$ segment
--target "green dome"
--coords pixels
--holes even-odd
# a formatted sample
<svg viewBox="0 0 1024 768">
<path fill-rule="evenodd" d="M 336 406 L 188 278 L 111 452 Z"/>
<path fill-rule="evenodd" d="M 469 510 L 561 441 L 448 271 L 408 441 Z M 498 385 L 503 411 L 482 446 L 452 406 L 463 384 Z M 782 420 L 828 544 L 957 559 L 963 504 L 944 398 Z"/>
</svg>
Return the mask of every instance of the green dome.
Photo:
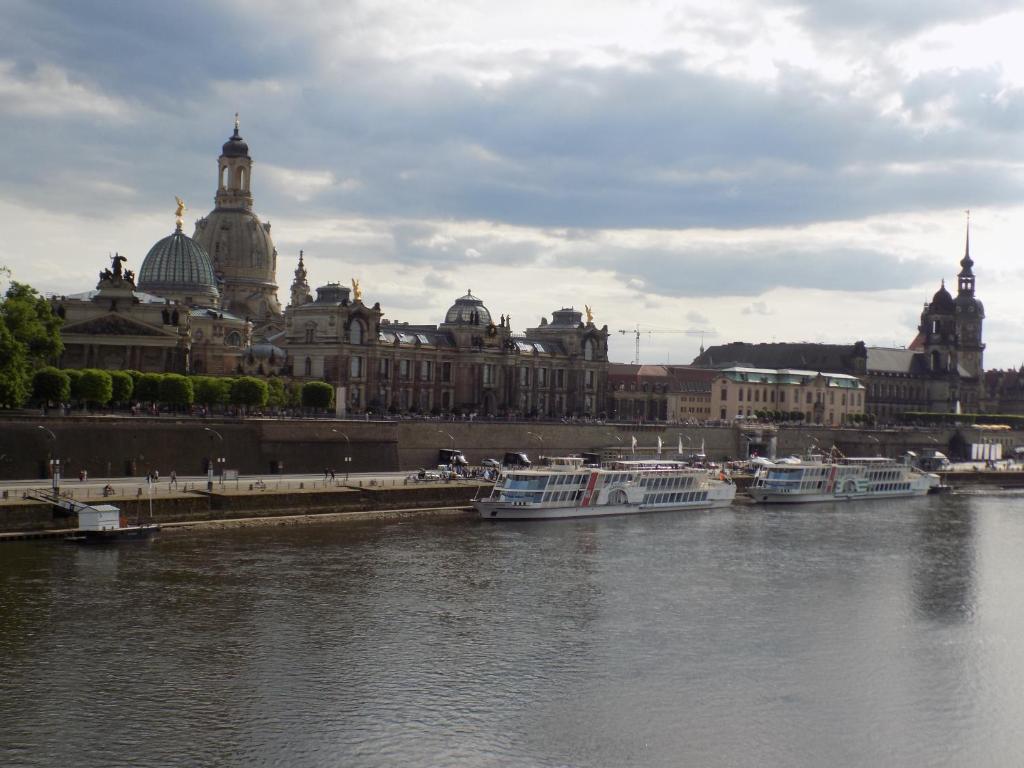
<svg viewBox="0 0 1024 768">
<path fill-rule="evenodd" d="M 204 298 L 219 298 L 219 293 L 210 258 L 206 252 L 198 243 L 178 229 L 172 234 L 158 241 L 150 250 L 140 267 L 137 285 L 140 290 L 159 296 L 170 297 L 178 294 L 191 296 L 200 304 Z"/>
</svg>

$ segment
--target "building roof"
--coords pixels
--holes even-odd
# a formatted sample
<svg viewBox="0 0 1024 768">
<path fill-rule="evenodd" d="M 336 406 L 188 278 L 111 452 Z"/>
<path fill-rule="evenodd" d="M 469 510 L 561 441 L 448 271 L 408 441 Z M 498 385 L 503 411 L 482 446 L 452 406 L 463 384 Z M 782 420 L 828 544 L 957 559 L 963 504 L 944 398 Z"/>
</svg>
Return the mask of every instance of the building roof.
<svg viewBox="0 0 1024 768">
<path fill-rule="evenodd" d="M 871 373 L 884 373 L 907 374 L 920 372 L 922 356 L 912 348 L 908 349 L 897 348 L 868 347 L 867 370 Z"/>
<path fill-rule="evenodd" d="M 736 382 L 767 384 L 799 385 L 808 383 L 819 377 L 825 378 L 826 386 L 831 388 L 852 389 L 864 389 L 863 385 L 857 377 L 845 374 L 808 370 L 782 368 L 778 369 L 767 369 L 736 366 L 717 371 L 717 377 L 723 377 Z"/>
<path fill-rule="evenodd" d="M 219 298 L 215 276 L 209 256 L 199 243 L 184 234 L 180 229 L 155 243 L 145 258 L 140 269 L 137 283 L 140 290 L 160 296 L 168 294 L 189 294 L 199 298 Z"/>
<path fill-rule="evenodd" d="M 733 342 L 728 344 L 709 347 L 692 362 L 693 367 L 718 368 L 741 366 L 769 369 L 790 367 L 850 373 L 855 370 L 854 361 L 867 353 L 862 341 L 852 344 L 786 343 L 759 343 Z"/>
<path fill-rule="evenodd" d="M 477 324 L 486 326 L 492 322 L 491 315 L 480 298 L 475 296 L 468 290 L 466 295 L 457 299 L 447 312 L 444 322 L 448 324 Z"/>
</svg>

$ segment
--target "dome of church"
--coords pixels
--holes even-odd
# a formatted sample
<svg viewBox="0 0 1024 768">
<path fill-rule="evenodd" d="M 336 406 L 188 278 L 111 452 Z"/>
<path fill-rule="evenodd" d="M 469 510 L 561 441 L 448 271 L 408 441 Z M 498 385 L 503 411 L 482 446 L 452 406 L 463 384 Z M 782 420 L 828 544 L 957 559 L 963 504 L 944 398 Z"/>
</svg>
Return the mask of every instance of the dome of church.
<svg viewBox="0 0 1024 768">
<path fill-rule="evenodd" d="M 233 135 L 222 145 L 222 155 L 226 157 L 248 157 L 249 149 L 247 143 L 240 137 L 238 125 L 236 124 Z"/>
<path fill-rule="evenodd" d="M 194 303 L 204 303 L 202 299 L 216 299 L 219 295 L 216 280 L 209 256 L 200 245 L 177 229 L 174 233 L 158 241 L 150 250 L 145 258 L 139 271 L 137 284 L 140 290 L 163 297 L 189 296 L 194 298 Z"/>
<path fill-rule="evenodd" d="M 446 313 L 445 324 L 476 324 L 487 325 L 492 322 L 491 316 L 480 298 L 472 295 L 471 291 L 467 291 L 466 295 L 457 299 Z"/>
<path fill-rule="evenodd" d="M 951 312 L 955 311 L 955 303 L 951 295 L 946 288 L 943 281 L 938 291 L 933 295 L 930 306 L 932 311 L 946 311 Z"/>
</svg>

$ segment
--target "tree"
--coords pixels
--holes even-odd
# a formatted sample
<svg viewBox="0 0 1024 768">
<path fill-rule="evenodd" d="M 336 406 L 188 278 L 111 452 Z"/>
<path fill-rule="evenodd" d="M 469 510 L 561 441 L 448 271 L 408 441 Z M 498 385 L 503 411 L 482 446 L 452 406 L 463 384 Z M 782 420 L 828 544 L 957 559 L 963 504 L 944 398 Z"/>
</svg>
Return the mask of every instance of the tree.
<svg viewBox="0 0 1024 768">
<path fill-rule="evenodd" d="M 158 390 L 159 400 L 163 404 L 180 408 L 186 408 L 192 405 L 194 398 L 194 392 L 192 382 L 184 375 L 169 373 L 162 375 Z"/>
<path fill-rule="evenodd" d="M 69 400 L 71 395 L 70 377 L 64 372 L 53 367 L 44 367 L 35 373 L 32 384 L 32 399 L 41 403 L 60 403 Z"/>
<path fill-rule="evenodd" d="M 70 399 L 73 401 L 81 401 L 82 397 L 81 393 L 80 384 L 83 371 L 79 369 L 65 369 L 64 372 L 69 377 L 70 385 Z"/>
<path fill-rule="evenodd" d="M 112 381 L 112 396 L 111 401 L 115 403 L 126 403 L 131 400 L 134 389 L 134 380 L 129 371 L 111 371 L 110 374 Z"/>
<path fill-rule="evenodd" d="M 286 391 L 284 383 L 280 378 L 272 377 L 267 380 L 268 388 L 268 399 L 267 404 L 272 407 L 282 407 L 287 404 L 288 394 Z"/>
<path fill-rule="evenodd" d="M 159 399 L 160 382 L 162 378 L 162 374 L 150 373 L 145 373 L 135 382 L 134 393 L 134 397 L 139 400 L 145 402 L 157 402 Z"/>
<path fill-rule="evenodd" d="M 327 409 L 332 406 L 334 391 L 332 386 L 325 382 L 314 381 L 305 383 L 302 387 L 301 394 L 301 402 L 303 407 L 322 409 Z"/>
<path fill-rule="evenodd" d="M 261 407 L 266 405 L 269 393 L 266 382 L 257 378 L 244 376 L 237 379 L 232 383 L 230 390 L 230 403 L 244 407 Z"/>
<path fill-rule="evenodd" d="M 87 403 L 102 406 L 110 402 L 113 389 L 111 376 L 107 371 L 95 369 L 86 369 L 82 373 L 79 383 L 81 399 Z"/>
<path fill-rule="evenodd" d="M 191 380 L 194 392 L 194 402 L 208 406 L 225 404 L 228 399 L 230 384 L 230 380 L 223 378 L 208 376 L 192 376 Z"/>
<path fill-rule="evenodd" d="M 12 281 L 0 304 L 0 324 L 3 328 L 0 332 L 0 407 L 19 407 L 27 400 L 31 392 L 32 376 L 34 371 L 59 356 L 63 349 L 59 331 L 62 320 L 54 314 L 49 302 L 29 286 Z"/>
</svg>

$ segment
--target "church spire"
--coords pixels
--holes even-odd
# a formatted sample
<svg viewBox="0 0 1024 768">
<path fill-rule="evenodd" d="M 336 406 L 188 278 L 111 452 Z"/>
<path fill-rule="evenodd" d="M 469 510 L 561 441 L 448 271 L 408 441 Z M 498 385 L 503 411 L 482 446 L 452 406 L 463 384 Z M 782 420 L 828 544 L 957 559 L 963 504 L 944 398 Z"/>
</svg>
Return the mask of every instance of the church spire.
<svg viewBox="0 0 1024 768">
<path fill-rule="evenodd" d="M 294 273 L 295 277 L 291 287 L 291 305 L 295 307 L 310 303 L 312 299 L 303 260 L 303 251 L 300 250 L 298 265 Z"/>
<path fill-rule="evenodd" d="M 974 296 L 975 278 L 973 272 L 973 267 L 974 263 L 970 255 L 970 211 L 966 210 L 966 224 L 965 251 L 963 259 L 960 261 L 961 269 L 958 276 L 958 296 Z"/>
</svg>

